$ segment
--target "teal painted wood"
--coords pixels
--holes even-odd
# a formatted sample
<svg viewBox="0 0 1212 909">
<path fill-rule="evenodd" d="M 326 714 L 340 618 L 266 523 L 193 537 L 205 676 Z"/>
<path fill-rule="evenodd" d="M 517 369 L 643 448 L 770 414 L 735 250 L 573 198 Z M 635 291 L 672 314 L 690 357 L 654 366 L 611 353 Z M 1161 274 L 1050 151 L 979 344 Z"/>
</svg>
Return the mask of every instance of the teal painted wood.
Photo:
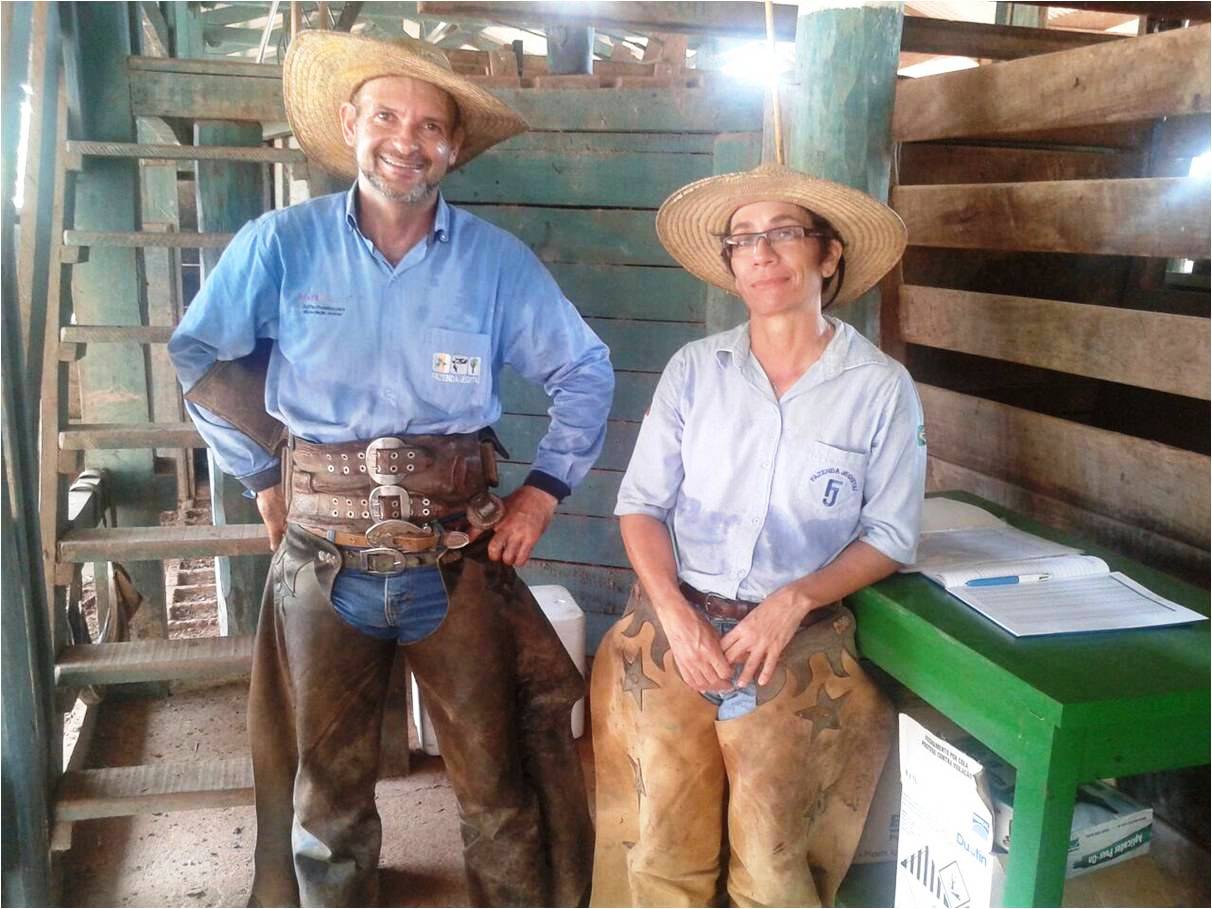
<svg viewBox="0 0 1212 909">
<path fill-rule="evenodd" d="M 610 414 L 611 419 L 637 422 L 642 420 L 651 402 L 660 375 L 656 372 L 630 372 L 616 371 L 614 397 Z M 541 387 L 523 379 L 511 370 L 505 370 L 501 385 L 501 400 L 505 412 L 515 414 L 542 415 L 547 414 L 551 401 Z"/>
<path fill-rule="evenodd" d="M 615 319 L 588 319 L 589 325 L 610 348 L 612 362 L 616 370 L 661 372 L 673 354 L 687 343 L 704 337 L 703 323 L 661 322 L 644 322 Z"/>
<path fill-rule="evenodd" d="M 655 199 L 662 199 L 690 180 L 710 175 L 710 157 L 705 155 L 605 152 L 502 151 L 485 153 L 443 181 L 443 192 L 450 201 L 457 203 L 515 203 L 521 201 L 537 205 L 559 205 L 574 197 L 582 205 L 609 208 L 648 208 Z"/>
<path fill-rule="evenodd" d="M 702 322 L 705 317 L 705 286 L 691 275 L 678 267 L 651 267 L 604 265 L 552 262 L 548 267 L 566 296 L 573 302 L 584 317 L 602 317 L 647 320 Z"/>
<path fill-rule="evenodd" d="M 263 164 L 199 160 L 196 172 L 196 193 L 199 230 L 206 232 L 233 232 L 263 212 Z M 220 633 L 229 635 L 251 634 L 256 628 L 261 598 L 271 557 L 260 555 L 232 560 L 224 555 L 215 558 L 216 582 L 220 611 Z M 234 478 L 223 473 L 208 450 L 212 497 L 212 516 L 215 525 L 261 523 L 254 501 L 244 497 L 244 487 Z M 257 146 L 261 144 L 261 128 L 258 124 L 200 123 L 195 126 L 194 145 Z M 217 263 L 221 254 L 220 249 L 205 249 L 201 251 L 204 278 Z"/>
<path fill-rule="evenodd" d="M 496 145 L 489 154 L 507 154 L 518 151 L 557 153 L 572 156 L 589 153 L 619 152 L 633 154 L 690 154 L 711 155 L 715 139 L 714 135 L 699 133 L 645 133 L 602 131 L 572 131 L 544 132 L 533 129 Z"/>
<path fill-rule="evenodd" d="M 557 509 L 558 513 L 600 517 L 612 517 L 619 485 L 623 475 L 620 471 L 593 469 L 560 504 Z M 501 491 L 508 492 L 521 485 L 530 469 L 530 463 L 499 463 Z"/>
<path fill-rule="evenodd" d="M 756 167 L 761 163 L 762 149 L 762 134 L 755 131 L 717 136 L 713 148 L 713 174 L 718 175 L 743 171 Z M 706 311 L 706 330 L 709 335 L 730 329 L 744 322 L 748 317 L 747 311 L 739 297 L 721 289 L 704 283 Z"/>
<path fill-rule="evenodd" d="M 502 441 L 515 460 L 528 462 L 533 459 L 539 442 L 549 426 L 549 417 L 543 416 L 504 415 L 495 427 Z M 598 468 L 612 470 L 625 470 L 634 446 L 639 427 L 638 423 L 609 420 L 607 426 L 607 433 L 603 451 L 596 464 Z"/>
<path fill-rule="evenodd" d="M 900 4 L 866 4 L 836 8 L 802 5 L 797 23 L 795 82 L 800 89 L 791 93 L 786 134 L 787 163 L 792 167 L 857 188 L 887 202 L 893 148 L 891 126 L 903 16 Z M 836 312 L 874 342 L 879 342 L 879 295 L 875 290 Z"/>
<path fill-rule="evenodd" d="M 1068 824 L 1057 819 L 1071 806 L 1072 788 L 1078 781 L 1209 763 L 1208 717 L 1212 704 L 1209 688 L 1209 624 L 1017 640 L 919 575 L 896 575 L 848 598 L 858 617 L 859 645 L 863 653 L 1018 768 L 1021 779 L 1027 773 L 1022 818 L 1016 801 L 1016 845 L 1035 831 L 1034 841 L 1012 861 L 1006 896 L 1007 905 L 1059 905 L 1064 867 L 1056 860 L 1067 844 Z M 1210 594 L 1069 534 L 1052 530 L 976 497 L 957 493 L 950 496 L 979 505 L 1032 533 L 1080 547 L 1162 595 L 1208 616 Z"/>
<path fill-rule="evenodd" d="M 511 205 L 492 206 L 472 205 L 466 209 L 509 231 L 522 240 L 544 261 L 607 265 L 670 265 L 675 264 L 657 241 L 653 212 L 647 211 L 531 207 Z"/>
<path fill-rule="evenodd" d="M 563 514 L 557 514 L 546 533 L 541 537 L 533 552 L 535 558 L 567 562 L 580 562 L 589 557 L 594 564 L 608 567 L 625 568 L 629 566 L 619 533 L 617 520 L 613 518 Z"/>
</svg>

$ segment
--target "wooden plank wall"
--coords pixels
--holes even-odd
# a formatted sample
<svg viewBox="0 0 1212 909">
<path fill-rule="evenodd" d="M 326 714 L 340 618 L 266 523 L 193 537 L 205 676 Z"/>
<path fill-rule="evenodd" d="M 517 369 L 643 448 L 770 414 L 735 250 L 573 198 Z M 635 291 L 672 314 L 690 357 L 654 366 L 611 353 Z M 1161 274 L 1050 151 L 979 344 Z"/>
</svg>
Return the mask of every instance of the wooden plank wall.
<svg viewBox="0 0 1212 909">
<path fill-rule="evenodd" d="M 919 384 L 927 420 L 931 489 L 965 489 L 1088 536 L 1139 559 L 1206 582 L 1209 560 L 1208 414 L 1210 361 L 1208 291 L 1188 292 L 1166 283 L 1167 260 L 1205 260 L 1209 253 L 1209 182 L 1186 176 L 1191 157 L 1209 150 L 1209 26 L 1201 26 L 900 83 L 894 117 L 894 136 L 901 144 L 892 203 L 908 224 L 911 246 L 903 266 L 903 285 L 885 308 L 884 347 L 905 359 Z"/>
<path fill-rule="evenodd" d="M 709 298 L 706 287 L 675 265 L 658 242 L 654 226 L 655 209 L 675 188 L 718 171 L 758 163 L 761 96 L 718 97 L 705 88 L 651 92 L 622 89 L 499 90 L 528 116 L 534 130 L 500 145 L 445 181 L 446 198 L 521 237 L 547 265 L 566 294 L 610 348 L 617 379 L 604 452 L 587 478 L 562 505 L 523 575 L 529 584 L 556 583 L 566 586 L 586 612 L 590 650 L 622 610 L 632 578 L 612 512 L 619 484 L 661 370 L 678 347 L 707 333 Z M 497 427 L 514 460 L 501 467 L 503 489 L 521 482 L 548 423 L 549 398 L 537 387 L 508 372 L 502 382 L 503 418 Z M 750 132 L 752 161 L 736 162 L 736 138 L 721 133 Z"/>
</svg>

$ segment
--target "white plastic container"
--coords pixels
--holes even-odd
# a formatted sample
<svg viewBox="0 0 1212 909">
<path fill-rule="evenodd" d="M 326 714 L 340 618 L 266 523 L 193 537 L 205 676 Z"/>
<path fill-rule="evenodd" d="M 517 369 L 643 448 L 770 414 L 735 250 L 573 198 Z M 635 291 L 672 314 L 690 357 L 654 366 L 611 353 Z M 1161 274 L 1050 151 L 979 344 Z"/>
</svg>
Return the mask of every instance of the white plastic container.
<svg viewBox="0 0 1212 909">
<path fill-rule="evenodd" d="M 584 676 L 586 669 L 586 624 L 584 614 L 568 590 L 561 585 L 542 585 L 529 588 L 580 673 Z M 410 674 L 412 711 L 423 750 L 428 755 L 439 755 L 440 751 L 432 724 L 424 707 L 416 680 Z M 584 731 L 584 698 L 573 706 L 571 714 L 571 725 L 573 737 L 580 738 Z"/>
</svg>

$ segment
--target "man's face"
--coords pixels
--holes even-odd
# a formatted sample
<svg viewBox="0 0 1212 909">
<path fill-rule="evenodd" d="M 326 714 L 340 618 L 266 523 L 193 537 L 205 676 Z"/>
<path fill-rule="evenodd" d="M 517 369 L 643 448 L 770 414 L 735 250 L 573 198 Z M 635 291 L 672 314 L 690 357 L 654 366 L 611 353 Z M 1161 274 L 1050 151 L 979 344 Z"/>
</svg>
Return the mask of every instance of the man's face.
<svg viewBox="0 0 1212 909">
<path fill-rule="evenodd" d="M 385 199 L 406 204 L 416 204 L 429 200 L 451 165 L 456 161 L 462 138 L 462 131 L 456 128 L 456 110 L 454 101 L 447 93 L 429 83 L 405 77 L 390 76 L 370 80 L 359 88 L 352 101 L 342 105 L 340 115 L 345 142 L 354 150 L 362 181 Z"/>
<path fill-rule="evenodd" d="M 798 309 L 816 300 L 818 307 L 823 281 L 835 272 L 842 251 L 840 242 L 810 236 L 773 243 L 764 238 L 750 249 L 734 252 L 731 262 L 738 292 L 752 313 L 762 315 Z M 752 203 L 738 208 L 730 220 L 729 233 L 733 235 L 759 233 L 780 227 L 798 225 L 811 229 L 813 225 L 811 215 L 800 206 L 790 203 L 769 201 Z"/>
</svg>

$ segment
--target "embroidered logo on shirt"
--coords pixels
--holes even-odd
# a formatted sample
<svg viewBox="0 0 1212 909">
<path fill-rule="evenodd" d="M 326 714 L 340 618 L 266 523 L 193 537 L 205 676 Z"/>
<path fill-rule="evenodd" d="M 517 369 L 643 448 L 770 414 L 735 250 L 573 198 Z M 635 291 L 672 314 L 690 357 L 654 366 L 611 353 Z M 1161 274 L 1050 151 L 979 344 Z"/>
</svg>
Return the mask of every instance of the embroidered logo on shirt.
<svg viewBox="0 0 1212 909">
<path fill-rule="evenodd" d="M 850 471 L 835 467 L 821 468 L 811 475 L 809 482 L 815 486 L 817 480 L 827 478 L 822 490 L 820 502 L 824 505 L 831 508 L 837 504 L 839 497 L 849 485 L 851 492 L 858 492 L 858 481 Z"/>
<path fill-rule="evenodd" d="M 314 293 L 304 293 L 299 298 L 302 313 L 306 315 L 337 316 L 343 316 L 346 310 L 346 305 L 338 305 L 338 301 L 326 295 Z"/>
<path fill-rule="evenodd" d="M 433 377 L 438 381 L 454 383 L 479 383 L 481 375 L 481 357 L 442 352 L 438 352 L 433 354 Z"/>
</svg>

